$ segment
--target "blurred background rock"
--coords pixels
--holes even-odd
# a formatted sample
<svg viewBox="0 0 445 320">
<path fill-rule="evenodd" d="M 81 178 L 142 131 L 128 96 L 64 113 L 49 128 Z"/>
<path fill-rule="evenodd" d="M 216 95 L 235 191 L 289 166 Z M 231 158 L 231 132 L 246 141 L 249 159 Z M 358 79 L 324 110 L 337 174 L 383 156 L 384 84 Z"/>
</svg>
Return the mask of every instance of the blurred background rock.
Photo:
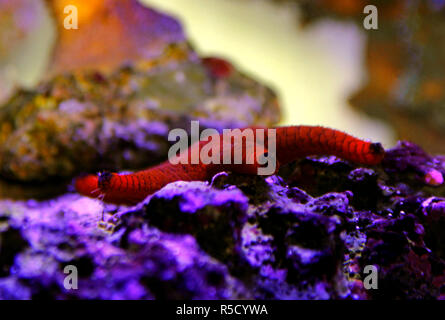
<svg viewBox="0 0 445 320">
<path fill-rule="evenodd" d="M 364 30 L 363 25 L 363 9 L 368 2 L 360 0 L 242 0 L 141 0 L 141 2 L 175 16 L 184 24 L 188 38 L 202 55 L 216 55 L 225 57 L 242 71 L 269 85 L 278 93 L 284 112 L 281 124 L 319 124 L 343 129 L 360 137 L 382 141 L 386 147 L 392 146 L 396 139 L 407 139 L 420 144 L 429 152 L 445 153 L 445 146 L 442 142 L 445 132 L 445 115 L 443 104 L 445 97 L 445 81 L 441 65 L 444 48 L 444 2 L 440 0 L 421 1 L 417 0 L 373 1 L 379 11 L 379 30 Z M 33 87 L 43 75 L 56 40 L 56 24 L 43 0 L 39 1 L 22 0 L 18 1 L 0 0 L 0 99 L 5 99 L 14 86 Z M 51 9 L 58 11 L 71 1 L 58 1 Z M 90 10 L 99 2 L 90 0 L 84 9 Z M 59 43 L 73 43 L 72 39 L 67 37 Z M 66 60 L 59 59 L 59 65 L 67 65 Z"/>
</svg>

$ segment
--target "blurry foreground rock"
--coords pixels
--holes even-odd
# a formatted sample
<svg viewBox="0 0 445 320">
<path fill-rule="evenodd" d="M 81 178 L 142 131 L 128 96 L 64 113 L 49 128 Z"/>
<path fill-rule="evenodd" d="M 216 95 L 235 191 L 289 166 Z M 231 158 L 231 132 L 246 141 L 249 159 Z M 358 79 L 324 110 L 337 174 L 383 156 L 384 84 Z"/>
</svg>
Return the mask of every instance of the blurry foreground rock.
<svg viewBox="0 0 445 320">
<path fill-rule="evenodd" d="M 100 222 L 102 207 L 98 201 L 84 198 L 76 194 L 67 194 L 49 201 L 0 201 L 0 299 L 54 298 L 65 299 L 175 299 L 179 298 L 224 299 L 254 298 L 261 299 L 445 299 L 445 187 L 443 180 L 445 161 L 444 157 L 431 157 L 414 144 L 401 143 L 389 152 L 381 166 L 370 168 L 358 167 L 333 157 L 306 158 L 282 168 L 280 175 L 267 178 L 220 173 L 211 182 L 176 182 L 168 185 L 134 208 L 105 206 L 105 222 Z M 78 290 L 65 290 L 63 269 L 68 265 L 77 266 L 79 275 Z M 378 273 L 378 289 L 366 289 L 365 266 L 374 266 Z"/>
<path fill-rule="evenodd" d="M 109 169 L 117 170 L 141 168 L 166 159 L 169 145 L 167 137 L 170 129 L 177 128 L 190 129 L 190 120 L 200 120 L 201 129 L 212 126 L 218 129 L 254 125 L 272 125 L 280 119 L 280 111 L 275 94 L 268 88 L 242 74 L 232 66 L 217 59 L 201 59 L 189 45 L 180 25 L 175 19 L 145 7 L 135 0 L 115 1 L 47 1 L 54 13 L 59 31 L 59 36 L 50 70 L 50 75 L 33 91 L 20 90 L 0 108 L 0 176 L 12 181 L 31 182 L 65 181 L 80 173 Z M 65 30 L 63 26 L 63 8 L 68 2 L 77 6 L 79 15 L 79 30 Z M 5 188 L 0 185 L 0 197 L 5 195 Z"/>
</svg>

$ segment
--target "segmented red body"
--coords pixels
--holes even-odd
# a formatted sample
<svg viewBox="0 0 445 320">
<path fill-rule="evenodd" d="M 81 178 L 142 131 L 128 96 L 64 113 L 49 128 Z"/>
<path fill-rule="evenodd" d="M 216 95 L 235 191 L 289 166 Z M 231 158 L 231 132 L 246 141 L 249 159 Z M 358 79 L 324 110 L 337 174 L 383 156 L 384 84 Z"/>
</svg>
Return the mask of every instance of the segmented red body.
<svg viewBox="0 0 445 320">
<path fill-rule="evenodd" d="M 81 194 L 111 203 L 131 205 L 139 202 L 169 183 L 181 180 L 186 181 L 209 180 L 217 173 L 223 171 L 231 171 L 239 173 L 256 174 L 259 165 L 256 161 L 252 164 L 246 164 L 246 152 L 243 156 L 243 164 L 205 164 L 201 162 L 195 164 L 174 164 L 168 161 L 157 166 L 130 174 L 104 173 L 97 175 L 90 175 L 78 178 L 75 182 L 75 188 Z M 338 130 L 315 126 L 276 127 L 276 150 L 277 170 L 279 165 L 283 165 L 301 157 L 312 155 L 334 155 L 350 161 L 366 165 L 375 165 L 381 162 L 384 156 L 384 150 L 380 143 L 372 143 L 361 140 Z M 185 157 L 190 157 L 192 148 L 196 147 L 201 148 L 209 142 L 200 142 L 199 144 L 191 147 Z M 267 131 L 266 129 L 265 150 L 260 152 L 267 152 Z M 232 146 L 232 151 L 241 146 Z M 255 136 L 255 144 L 259 138 Z M 222 135 L 218 137 L 222 140 Z"/>
</svg>

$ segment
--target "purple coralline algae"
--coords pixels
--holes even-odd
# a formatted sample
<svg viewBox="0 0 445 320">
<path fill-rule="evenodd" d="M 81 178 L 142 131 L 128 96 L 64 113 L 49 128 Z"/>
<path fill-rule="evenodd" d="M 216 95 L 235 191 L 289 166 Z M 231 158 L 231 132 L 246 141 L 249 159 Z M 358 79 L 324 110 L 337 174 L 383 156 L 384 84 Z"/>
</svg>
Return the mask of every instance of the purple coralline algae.
<svg viewBox="0 0 445 320">
<path fill-rule="evenodd" d="M 46 201 L 18 201 L 4 200 L 0 202 L 0 298 L 11 299 L 312 299 L 441 299 L 445 297 L 445 257 L 443 229 L 445 225 L 445 209 L 444 186 L 432 186 L 424 181 L 421 173 L 434 169 L 444 174 L 442 158 L 428 155 L 414 144 L 402 143 L 388 151 L 383 164 L 371 168 L 359 167 L 334 157 L 311 157 L 302 159 L 282 168 L 277 176 L 266 177 L 221 173 L 208 182 L 173 182 L 134 207 L 108 205 L 71 193 Z M 75 266 L 78 271 L 78 290 L 67 289 L 64 284 L 66 266 Z M 375 289 L 368 287 L 366 268 L 374 267 L 378 275 Z"/>
</svg>

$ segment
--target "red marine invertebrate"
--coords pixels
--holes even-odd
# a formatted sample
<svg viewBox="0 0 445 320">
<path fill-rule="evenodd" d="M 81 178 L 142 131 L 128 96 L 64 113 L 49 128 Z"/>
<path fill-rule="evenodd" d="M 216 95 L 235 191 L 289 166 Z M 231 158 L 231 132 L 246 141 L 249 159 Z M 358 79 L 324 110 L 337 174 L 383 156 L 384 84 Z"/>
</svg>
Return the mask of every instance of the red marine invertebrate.
<svg viewBox="0 0 445 320">
<path fill-rule="evenodd" d="M 211 75 L 216 78 L 225 78 L 231 75 L 234 69 L 231 63 L 221 58 L 213 57 L 207 57 L 205 58 L 201 58 L 202 62 Z"/>
<path fill-rule="evenodd" d="M 254 141 L 246 141 L 237 144 L 230 141 L 229 149 L 233 155 L 238 148 L 242 148 L 242 164 L 234 164 L 232 155 L 230 165 L 222 161 L 218 163 L 203 163 L 202 159 L 195 164 L 189 162 L 173 164 L 170 160 L 154 167 L 130 174 L 104 173 L 97 175 L 90 175 L 78 178 L 75 182 L 75 187 L 78 192 L 89 197 L 99 198 L 105 202 L 130 205 L 138 203 L 167 184 L 179 180 L 190 181 L 211 179 L 216 173 L 223 171 L 230 171 L 248 174 L 256 174 L 258 168 L 262 166 L 258 160 L 260 155 L 267 155 L 270 132 L 266 130 L 266 135 L 261 137 L 256 134 L 253 137 Z M 334 155 L 350 161 L 366 165 L 375 165 L 381 162 L 384 156 L 384 150 L 380 143 L 373 143 L 364 141 L 337 130 L 315 126 L 276 127 L 275 135 L 276 151 L 272 159 L 277 162 L 275 168 L 299 158 L 310 155 Z M 190 147 L 185 153 L 178 155 L 176 159 L 190 160 L 194 151 L 200 151 L 209 143 L 219 139 L 223 142 L 223 136 L 218 134 L 217 139 L 213 136 L 206 141 L 199 142 Z M 220 151 L 218 157 L 221 161 L 228 147 L 221 144 Z M 254 161 L 249 164 L 246 160 L 253 152 Z M 262 149 L 251 146 L 264 145 Z M 241 135 L 246 128 L 240 131 Z"/>
</svg>

